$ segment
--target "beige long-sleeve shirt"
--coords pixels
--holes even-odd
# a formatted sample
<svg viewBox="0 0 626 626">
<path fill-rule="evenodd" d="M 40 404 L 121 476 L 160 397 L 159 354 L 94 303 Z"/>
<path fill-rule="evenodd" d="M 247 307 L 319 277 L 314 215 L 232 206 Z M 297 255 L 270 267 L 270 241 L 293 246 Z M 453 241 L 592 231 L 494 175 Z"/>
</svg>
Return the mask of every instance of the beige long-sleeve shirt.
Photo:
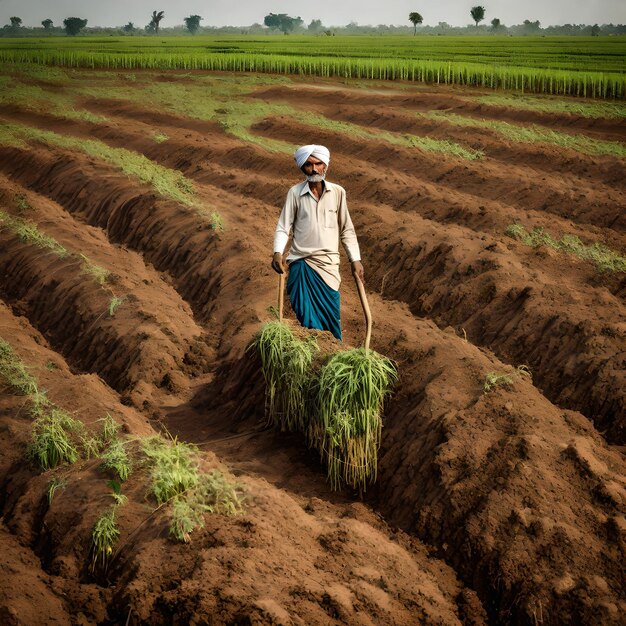
<svg viewBox="0 0 626 626">
<path fill-rule="evenodd" d="M 339 240 L 343 244 L 350 262 L 361 260 L 360 251 L 354 227 L 348 212 L 345 189 L 338 185 L 325 181 L 324 190 L 318 201 L 312 193 L 306 181 L 290 188 L 275 231 L 274 251 L 283 254 L 293 227 L 292 245 L 286 260 L 288 264 L 295 260 L 304 259 L 322 278 L 327 285 L 338 291 L 340 285 L 339 262 Z"/>
</svg>

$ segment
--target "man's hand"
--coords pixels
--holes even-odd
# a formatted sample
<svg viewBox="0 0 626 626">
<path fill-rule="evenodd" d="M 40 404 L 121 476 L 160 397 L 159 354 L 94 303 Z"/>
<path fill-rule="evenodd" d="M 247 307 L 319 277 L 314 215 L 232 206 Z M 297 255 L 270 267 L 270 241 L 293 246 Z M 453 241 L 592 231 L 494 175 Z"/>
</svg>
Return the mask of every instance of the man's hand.
<svg viewBox="0 0 626 626">
<path fill-rule="evenodd" d="M 273 256 L 271 265 L 275 272 L 281 274 L 285 274 L 285 268 L 283 264 L 282 255 L 280 252 L 275 252 Z"/>
<path fill-rule="evenodd" d="M 360 279 L 363 284 L 365 283 L 364 273 L 364 269 L 362 263 L 359 261 L 353 261 L 351 264 L 352 269 L 352 273 Z"/>
</svg>

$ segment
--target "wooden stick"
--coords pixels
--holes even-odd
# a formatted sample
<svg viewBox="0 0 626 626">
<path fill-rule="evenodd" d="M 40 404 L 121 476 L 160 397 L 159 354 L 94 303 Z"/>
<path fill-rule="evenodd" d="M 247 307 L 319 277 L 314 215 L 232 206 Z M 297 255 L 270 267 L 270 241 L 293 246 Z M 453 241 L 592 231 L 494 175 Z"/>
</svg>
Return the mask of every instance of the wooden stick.
<svg viewBox="0 0 626 626">
<path fill-rule="evenodd" d="M 369 350 L 371 336 L 372 322 L 372 318 L 364 286 L 357 274 L 354 274 L 354 276 L 364 313 L 366 324 L 366 335 L 364 347 L 365 347 L 366 355 Z"/>
<path fill-rule="evenodd" d="M 284 272 L 279 275 L 278 302 L 279 320 L 281 323 L 283 319 L 284 292 L 285 278 L 285 274 Z"/>
</svg>

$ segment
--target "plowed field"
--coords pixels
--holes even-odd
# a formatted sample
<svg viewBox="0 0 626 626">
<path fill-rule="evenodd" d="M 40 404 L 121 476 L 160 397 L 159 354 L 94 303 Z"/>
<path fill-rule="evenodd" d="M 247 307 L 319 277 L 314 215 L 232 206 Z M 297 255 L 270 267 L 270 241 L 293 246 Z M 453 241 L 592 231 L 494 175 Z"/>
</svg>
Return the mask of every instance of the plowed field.
<svg viewBox="0 0 626 626">
<path fill-rule="evenodd" d="M 6 66 L 4 72 L 28 96 L 0 101 L 0 212 L 34 225 L 68 251 L 62 256 L 25 239 L 0 220 L 0 333 L 52 400 L 91 427 L 108 412 L 133 437 L 163 431 L 200 447 L 205 464 L 235 475 L 246 491 L 243 515 L 208 514 L 186 544 L 169 537 L 166 510 L 154 510 L 140 481 L 123 488 L 129 502 L 119 509 L 120 540 L 107 574 L 94 575 L 88 566 L 93 523 L 110 500 L 97 458 L 43 473 L 25 459 L 32 419 L 8 386 L 0 397 L 0 616 L 3 624 L 620 624 L 626 611 L 624 571 L 626 471 L 623 454 L 626 441 L 626 274 L 546 245 L 532 246 L 506 233 L 511 225 L 604 246 L 623 257 L 626 250 L 626 118 L 482 102 L 476 90 L 210 75 L 144 72 L 75 72 L 60 78 L 23 74 Z M 300 438 L 264 428 L 264 384 L 258 361 L 246 348 L 275 303 L 277 280 L 270 267 L 273 232 L 287 189 L 301 179 L 290 152 L 303 143 L 325 143 L 332 153 L 328 179 L 344 186 L 361 247 L 374 323 L 372 347 L 397 362 L 401 380 L 386 407 L 377 485 L 363 495 L 329 490 L 322 465 Z M 89 145 L 131 151 L 180 176 L 175 196 Z M 360 303 L 344 257 L 342 295 L 344 343 L 359 346 L 365 332 Z M 519 140 L 505 133 L 513 127 L 543 131 L 543 139 Z M 469 156 L 418 143 L 423 137 L 459 145 Z M 487 373 L 509 374 L 509 382 L 484 392 Z M 85 259 L 109 272 L 104 283 L 85 270 Z M 51 477 L 62 476 L 65 486 L 48 498 Z M 202 115 L 203 92 L 215 106 Z"/>
</svg>

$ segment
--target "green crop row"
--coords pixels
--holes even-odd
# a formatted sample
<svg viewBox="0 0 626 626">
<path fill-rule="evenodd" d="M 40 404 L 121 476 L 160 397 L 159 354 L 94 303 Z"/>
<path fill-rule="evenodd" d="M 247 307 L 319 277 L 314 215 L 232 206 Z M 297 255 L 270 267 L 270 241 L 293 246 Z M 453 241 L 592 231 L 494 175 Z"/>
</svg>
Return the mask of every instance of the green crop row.
<svg viewBox="0 0 626 626">
<path fill-rule="evenodd" d="M 524 66 L 524 59 L 519 59 L 520 67 L 496 62 L 469 62 L 387 57 L 359 57 L 271 54 L 262 50 L 248 53 L 214 52 L 195 49 L 182 52 L 165 52 L 152 50 L 137 52 L 126 52 L 67 49 L 51 50 L 30 48 L 26 49 L 0 49 L 0 61 L 88 68 L 125 69 L 170 69 L 254 72 L 377 80 L 395 80 L 442 84 L 453 84 L 527 92 L 602 98 L 626 98 L 626 76 L 623 72 L 583 71 Z"/>
</svg>

